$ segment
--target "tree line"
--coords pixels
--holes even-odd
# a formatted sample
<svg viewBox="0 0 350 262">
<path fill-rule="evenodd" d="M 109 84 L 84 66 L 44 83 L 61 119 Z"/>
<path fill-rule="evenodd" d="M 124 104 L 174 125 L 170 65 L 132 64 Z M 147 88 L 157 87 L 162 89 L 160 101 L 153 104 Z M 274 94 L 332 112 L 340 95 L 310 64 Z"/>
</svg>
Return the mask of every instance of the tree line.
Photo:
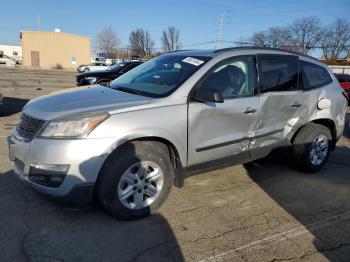
<svg viewBox="0 0 350 262">
<path fill-rule="evenodd" d="M 256 32 L 248 39 L 249 43 L 241 42 L 242 46 L 249 44 L 260 46 L 283 48 L 307 54 L 313 49 L 318 48 L 322 50 L 323 57 L 325 60 L 332 61 L 339 59 L 344 59 L 349 55 L 350 49 L 350 24 L 348 20 L 344 18 L 337 18 L 334 22 L 327 26 L 323 26 L 318 18 L 314 17 L 306 17 L 295 20 L 291 25 L 271 27 L 264 31 Z"/>
<path fill-rule="evenodd" d="M 233 42 L 240 46 L 257 46 L 282 48 L 307 54 L 312 50 L 317 48 L 322 50 L 323 58 L 329 61 L 334 61 L 340 59 L 344 59 L 349 56 L 350 48 L 350 24 L 348 20 L 344 18 L 338 18 L 332 23 L 326 26 L 322 25 L 319 19 L 315 17 L 304 17 L 297 19 L 288 25 L 271 27 L 266 30 L 253 33 L 252 36 L 239 42 Z M 97 45 L 100 50 L 105 52 L 111 58 L 128 58 L 132 55 L 138 55 L 142 58 L 150 58 L 165 52 L 170 52 L 175 51 L 181 48 L 180 37 L 180 32 L 173 25 L 162 31 L 160 40 L 161 44 L 161 51 L 155 52 L 155 42 L 149 31 L 142 28 L 137 28 L 129 33 L 129 44 L 127 48 L 121 48 L 119 39 L 116 33 L 110 25 L 102 29 L 97 35 Z"/>
<path fill-rule="evenodd" d="M 103 28 L 97 35 L 97 48 L 106 53 L 109 58 L 114 58 L 118 57 L 123 58 L 128 58 L 132 55 L 138 55 L 142 58 L 150 58 L 158 54 L 154 50 L 155 42 L 151 35 L 149 31 L 142 28 L 137 28 L 130 32 L 129 39 L 129 44 L 128 48 L 120 48 L 120 41 L 116 33 L 111 26 Z M 161 39 L 160 39 L 162 46 L 162 52 L 170 52 L 178 50 L 181 47 L 179 30 L 172 26 L 171 26 L 166 29 L 162 31 Z"/>
</svg>

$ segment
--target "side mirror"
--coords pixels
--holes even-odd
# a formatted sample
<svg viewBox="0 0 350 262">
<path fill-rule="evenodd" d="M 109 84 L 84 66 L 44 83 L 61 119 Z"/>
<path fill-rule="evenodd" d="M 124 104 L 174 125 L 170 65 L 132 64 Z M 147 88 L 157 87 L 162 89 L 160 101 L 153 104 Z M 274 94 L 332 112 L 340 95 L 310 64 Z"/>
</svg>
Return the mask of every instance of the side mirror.
<svg viewBox="0 0 350 262">
<path fill-rule="evenodd" d="M 202 102 L 208 102 L 223 103 L 224 101 L 224 99 L 222 93 L 217 91 L 208 90 L 200 88 L 197 90 L 196 90 L 192 98 L 197 101 Z"/>
</svg>

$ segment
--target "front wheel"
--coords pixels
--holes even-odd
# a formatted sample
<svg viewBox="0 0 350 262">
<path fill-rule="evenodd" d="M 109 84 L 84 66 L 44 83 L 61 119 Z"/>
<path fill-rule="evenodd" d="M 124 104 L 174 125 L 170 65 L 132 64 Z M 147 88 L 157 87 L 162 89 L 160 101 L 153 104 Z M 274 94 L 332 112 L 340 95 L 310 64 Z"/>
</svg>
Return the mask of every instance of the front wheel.
<svg viewBox="0 0 350 262">
<path fill-rule="evenodd" d="M 114 153 L 106 162 L 98 181 L 97 188 L 97 194 L 100 201 L 106 210 L 118 219 L 127 220 L 141 218 L 147 216 L 160 207 L 167 198 L 171 190 L 174 174 L 167 147 L 160 143 L 155 142 L 139 141 L 140 142 L 127 143 Z"/>
<path fill-rule="evenodd" d="M 326 164 L 331 151 L 332 140 L 332 136 L 330 130 L 326 127 L 322 125 L 316 124 L 309 124 L 302 128 L 297 134 L 293 142 L 293 154 L 296 164 L 301 171 L 308 172 L 315 172 L 319 170 Z"/>
</svg>

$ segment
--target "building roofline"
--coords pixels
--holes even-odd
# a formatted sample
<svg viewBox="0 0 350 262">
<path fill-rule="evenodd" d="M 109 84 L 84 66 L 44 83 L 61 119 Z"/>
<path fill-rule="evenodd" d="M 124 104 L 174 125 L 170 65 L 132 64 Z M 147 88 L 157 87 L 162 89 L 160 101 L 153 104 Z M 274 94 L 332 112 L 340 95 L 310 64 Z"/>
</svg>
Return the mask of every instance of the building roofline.
<svg viewBox="0 0 350 262">
<path fill-rule="evenodd" d="M 76 37 L 87 38 L 91 40 L 91 37 L 82 35 L 75 34 L 63 32 L 46 31 L 20 31 L 21 35 L 23 33 L 30 33 L 47 34 L 62 34 Z"/>
<path fill-rule="evenodd" d="M 1 44 L 0 42 L 0 46 L 14 46 L 21 47 L 21 45 L 19 44 Z"/>
</svg>

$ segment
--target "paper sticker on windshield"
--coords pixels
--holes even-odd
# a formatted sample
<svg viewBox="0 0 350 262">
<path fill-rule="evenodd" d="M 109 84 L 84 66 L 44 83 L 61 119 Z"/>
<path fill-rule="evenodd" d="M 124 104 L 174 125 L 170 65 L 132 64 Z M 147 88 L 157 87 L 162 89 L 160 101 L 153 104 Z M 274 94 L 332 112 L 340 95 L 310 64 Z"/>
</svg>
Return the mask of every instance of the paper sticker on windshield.
<svg viewBox="0 0 350 262">
<path fill-rule="evenodd" d="M 190 57 L 188 57 L 182 60 L 182 61 L 193 65 L 198 66 L 204 63 L 204 61 L 194 58 Z"/>
</svg>

